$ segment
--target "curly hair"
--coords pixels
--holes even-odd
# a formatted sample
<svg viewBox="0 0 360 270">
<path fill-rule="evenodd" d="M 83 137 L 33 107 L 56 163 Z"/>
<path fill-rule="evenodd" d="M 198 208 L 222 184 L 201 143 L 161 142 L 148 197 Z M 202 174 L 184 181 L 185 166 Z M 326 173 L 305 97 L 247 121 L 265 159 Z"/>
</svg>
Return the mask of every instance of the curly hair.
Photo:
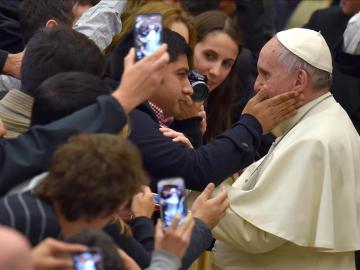
<svg viewBox="0 0 360 270">
<path fill-rule="evenodd" d="M 38 185 L 34 191 L 35 195 L 51 202 L 57 202 L 63 215 L 70 221 L 75 221 L 80 218 L 85 218 L 88 220 L 96 219 L 99 215 L 114 213 L 123 204 L 129 201 L 142 185 L 147 183 L 147 178 L 142 166 L 142 161 L 138 150 L 133 144 L 119 136 L 106 134 L 80 134 L 70 138 L 68 142 L 59 148 L 55 153 L 49 169 L 49 173 L 45 179 Z"/>
</svg>

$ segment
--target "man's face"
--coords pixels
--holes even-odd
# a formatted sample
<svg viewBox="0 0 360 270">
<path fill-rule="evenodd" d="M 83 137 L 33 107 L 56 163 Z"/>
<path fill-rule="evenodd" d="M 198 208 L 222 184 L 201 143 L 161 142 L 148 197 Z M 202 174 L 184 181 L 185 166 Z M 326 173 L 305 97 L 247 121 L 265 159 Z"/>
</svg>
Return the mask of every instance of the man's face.
<svg viewBox="0 0 360 270">
<path fill-rule="evenodd" d="M 358 12 L 360 11 L 360 0 L 341 0 L 341 5 L 343 13 L 347 15 L 353 15 Z"/>
<path fill-rule="evenodd" d="M 180 55 L 176 61 L 169 64 L 166 69 L 165 74 L 166 74 L 163 82 L 158 90 L 151 96 L 149 100 L 162 109 L 166 117 L 167 116 L 174 116 L 179 114 L 180 110 L 179 102 L 185 102 L 189 99 L 193 92 L 192 88 L 188 79 L 188 75 L 189 69 L 188 60 L 186 55 Z"/>
<path fill-rule="evenodd" d="M 256 92 L 261 91 L 259 90 L 264 89 L 269 98 L 292 90 L 294 75 L 288 73 L 286 69 L 282 63 L 278 60 L 281 50 L 281 46 L 279 42 L 275 37 L 265 44 L 265 45 L 262 49 L 259 56 L 258 65 L 257 63 L 258 75 L 254 87 Z"/>
</svg>

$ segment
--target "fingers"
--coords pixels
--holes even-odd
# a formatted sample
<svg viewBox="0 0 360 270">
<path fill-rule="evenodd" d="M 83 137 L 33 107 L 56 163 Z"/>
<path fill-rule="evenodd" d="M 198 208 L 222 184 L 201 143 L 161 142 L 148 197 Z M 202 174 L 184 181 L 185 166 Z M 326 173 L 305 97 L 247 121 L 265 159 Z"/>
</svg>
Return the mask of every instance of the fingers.
<svg viewBox="0 0 360 270">
<path fill-rule="evenodd" d="M 194 225 L 194 221 L 192 215 L 190 214 L 189 213 L 186 217 L 185 221 L 177 228 L 177 234 L 181 236 L 183 236 L 187 235 L 191 232 Z"/>
<path fill-rule="evenodd" d="M 69 258 L 60 258 L 48 256 L 49 257 L 43 258 L 43 259 L 41 263 L 44 267 L 43 269 L 68 269 L 73 267 L 73 263 L 71 259 Z"/>
<path fill-rule="evenodd" d="M 175 131 L 169 128 L 165 127 L 160 127 L 159 129 L 163 134 L 163 135 L 168 137 L 173 138 L 180 136 L 184 136 L 185 138 L 185 135 L 183 133 Z"/>
<path fill-rule="evenodd" d="M 261 89 L 254 97 L 249 100 L 252 101 L 256 103 L 258 103 L 268 98 L 268 94 L 267 94 L 265 89 Z"/>
<path fill-rule="evenodd" d="M 184 136 L 178 136 L 180 137 L 173 138 L 172 141 L 174 142 L 181 143 L 185 145 L 189 148 L 192 149 L 194 148 L 190 141 L 189 140 L 189 139 Z"/>
<path fill-rule="evenodd" d="M 215 201 L 213 202 L 220 205 L 221 204 L 228 199 L 228 196 L 226 188 L 222 187 L 222 191 L 217 195 L 213 198 L 211 200 Z"/>
<path fill-rule="evenodd" d="M 210 198 L 212 194 L 215 189 L 215 185 L 213 183 L 209 183 L 200 195 L 201 196 L 205 198 L 205 199 L 209 199 Z"/>
<path fill-rule="evenodd" d="M 176 214 L 173 220 L 171 225 L 168 227 L 167 231 L 171 232 L 175 231 L 179 223 L 181 218 L 180 214 Z"/>
<path fill-rule="evenodd" d="M 129 52 L 125 58 L 124 59 L 124 69 L 126 69 L 130 67 L 135 64 L 135 49 L 133 48 L 131 48 Z"/>
<path fill-rule="evenodd" d="M 297 100 L 296 99 L 299 95 L 299 93 L 295 91 L 290 91 L 292 92 L 287 92 L 273 97 L 265 101 L 269 104 L 266 105 L 273 106 L 274 106 L 282 104 L 286 102 L 288 102 L 292 104 L 295 104 Z"/>
<path fill-rule="evenodd" d="M 68 253 L 83 252 L 87 250 L 87 247 L 83 245 L 77 244 L 71 244 L 63 242 L 50 238 L 49 238 L 45 240 L 50 249 L 53 253 Z"/>
<path fill-rule="evenodd" d="M 162 238 L 164 233 L 163 230 L 163 224 L 161 219 L 158 219 L 155 230 L 155 238 L 160 239 Z"/>
</svg>

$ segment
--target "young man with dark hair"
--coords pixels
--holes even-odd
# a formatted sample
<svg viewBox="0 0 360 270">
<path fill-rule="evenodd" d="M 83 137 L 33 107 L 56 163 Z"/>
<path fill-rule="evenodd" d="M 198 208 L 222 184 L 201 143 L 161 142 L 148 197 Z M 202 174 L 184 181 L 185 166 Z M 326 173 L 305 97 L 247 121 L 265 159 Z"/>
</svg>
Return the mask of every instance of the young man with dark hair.
<svg viewBox="0 0 360 270">
<path fill-rule="evenodd" d="M 46 28 L 41 30 L 29 41 L 23 60 L 21 69 L 22 77 L 22 85 L 21 90 L 15 89 L 11 90 L 0 102 L 0 117 L 3 121 L 7 130 L 6 138 L 14 138 L 23 133 L 29 128 L 34 91 L 44 80 L 58 73 L 70 71 L 80 71 L 89 73 L 101 77 L 104 70 L 104 57 L 96 45 L 84 35 L 64 26 L 58 26 L 50 29 Z"/>
<path fill-rule="evenodd" d="M 94 75 L 81 72 L 66 72 L 64 73 L 60 73 L 46 80 L 38 87 L 34 93 L 34 101 L 31 119 L 31 126 L 36 125 L 45 125 L 69 115 L 74 112 L 94 103 L 97 97 L 110 94 L 111 90 L 103 80 Z"/>
</svg>

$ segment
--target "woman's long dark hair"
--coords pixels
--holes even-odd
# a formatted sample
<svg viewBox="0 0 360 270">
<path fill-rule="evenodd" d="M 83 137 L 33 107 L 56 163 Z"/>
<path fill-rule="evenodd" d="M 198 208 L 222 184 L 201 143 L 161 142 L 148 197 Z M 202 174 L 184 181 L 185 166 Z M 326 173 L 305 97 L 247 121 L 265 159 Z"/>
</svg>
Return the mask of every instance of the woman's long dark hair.
<svg viewBox="0 0 360 270">
<path fill-rule="evenodd" d="M 204 142 L 206 143 L 219 134 L 231 127 L 233 115 L 233 105 L 235 101 L 237 93 L 236 83 L 237 81 L 236 74 L 236 64 L 235 62 L 229 74 L 222 84 L 220 85 L 210 93 L 206 106 L 207 120 L 207 129 L 204 135 Z M 216 31 L 224 32 L 231 37 L 234 42 L 238 45 L 240 51 L 242 43 L 240 33 L 235 22 L 223 12 L 214 10 L 205 12 L 195 17 L 194 21 L 197 33 L 198 42 L 200 42 L 210 33 Z"/>
</svg>

